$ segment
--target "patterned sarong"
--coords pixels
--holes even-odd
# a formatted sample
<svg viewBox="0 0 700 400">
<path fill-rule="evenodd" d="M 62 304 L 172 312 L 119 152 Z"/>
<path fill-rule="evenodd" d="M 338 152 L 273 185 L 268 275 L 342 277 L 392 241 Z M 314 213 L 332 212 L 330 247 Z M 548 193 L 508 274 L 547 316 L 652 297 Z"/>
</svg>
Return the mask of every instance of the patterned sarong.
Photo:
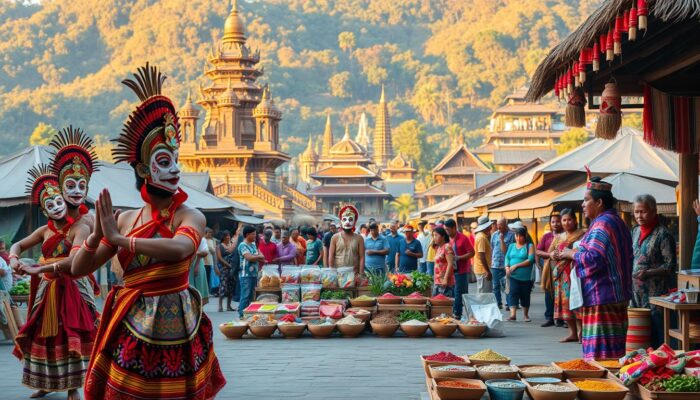
<svg viewBox="0 0 700 400">
<path fill-rule="evenodd" d="M 626 340 L 628 324 L 627 307 L 626 303 L 619 303 L 595 306 L 586 306 L 578 309 L 578 315 L 581 319 L 583 325 L 582 334 L 583 356 L 587 359 L 615 359 L 623 357 L 626 352 Z"/>
</svg>

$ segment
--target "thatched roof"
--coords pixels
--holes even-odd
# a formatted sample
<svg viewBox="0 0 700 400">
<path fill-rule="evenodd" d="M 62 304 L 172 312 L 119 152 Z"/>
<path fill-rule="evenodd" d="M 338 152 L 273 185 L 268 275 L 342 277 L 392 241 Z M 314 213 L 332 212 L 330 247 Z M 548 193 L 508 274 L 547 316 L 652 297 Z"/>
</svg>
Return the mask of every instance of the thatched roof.
<svg viewBox="0 0 700 400">
<path fill-rule="evenodd" d="M 527 101 L 537 101 L 552 90 L 558 75 L 567 68 L 571 61 L 578 60 L 581 49 L 591 46 L 600 35 L 606 33 L 617 15 L 622 13 L 630 8 L 632 2 L 628 0 L 607 0 L 602 3 L 599 8 L 595 11 L 573 32 L 555 47 L 551 51 L 538 67 L 533 76 L 529 90 L 526 97 Z M 649 15 L 666 23 L 674 23 L 693 18 L 700 18 L 700 0 L 648 0 Z"/>
</svg>

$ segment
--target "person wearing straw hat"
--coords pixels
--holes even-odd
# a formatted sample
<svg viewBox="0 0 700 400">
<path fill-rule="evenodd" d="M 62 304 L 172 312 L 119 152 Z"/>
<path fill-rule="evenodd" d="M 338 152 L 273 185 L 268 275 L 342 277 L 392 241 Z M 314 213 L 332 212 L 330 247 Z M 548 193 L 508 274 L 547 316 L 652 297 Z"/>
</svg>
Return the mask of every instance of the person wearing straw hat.
<svg viewBox="0 0 700 400">
<path fill-rule="evenodd" d="M 474 246 L 476 254 L 474 258 L 474 272 L 476 276 L 477 290 L 478 294 L 492 293 L 492 274 L 490 270 L 491 258 L 491 248 L 490 244 L 491 226 L 495 223 L 489 219 L 488 214 L 478 218 L 477 225 L 473 230 L 475 237 L 475 244 Z"/>
<path fill-rule="evenodd" d="M 535 259 L 534 246 L 528 240 L 527 229 L 520 220 L 508 225 L 510 230 L 514 232 L 515 236 L 515 242 L 509 245 L 508 249 L 505 256 L 506 276 L 508 280 L 509 289 L 508 298 L 509 296 L 510 316 L 507 321 L 516 321 L 516 312 L 518 303 L 522 306 L 525 322 L 531 322 L 529 315 L 530 300 L 533 283 L 531 279 L 532 271 Z"/>
</svg>

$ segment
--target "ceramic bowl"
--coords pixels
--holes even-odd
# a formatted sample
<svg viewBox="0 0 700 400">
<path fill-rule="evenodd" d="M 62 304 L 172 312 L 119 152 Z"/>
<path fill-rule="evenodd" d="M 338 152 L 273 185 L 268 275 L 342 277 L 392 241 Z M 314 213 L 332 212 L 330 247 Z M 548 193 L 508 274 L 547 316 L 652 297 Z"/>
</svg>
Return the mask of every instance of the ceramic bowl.
<svg viewBox="0 0 700 400">
<path fill-rule="evenodd" d="M 353 309 L 348 309 L 344 314 L 345 318 L 346 317 L 351 315 L 358 319 L 363 320 L 361 321 L 366 322 L 370 319 L 371 315 L 371 312 L 364 313 L 358 314 L 347 312 Z"/>
<path fill-rule="evenodd" d="M 220 331 L 229 339 L 239 339 L 246 333 L 248 329 L 248 325 L 230 325 L 220 324 L 219 327 Z"/>
<path fill-rule="evenodd" d="M 413 325 L 401 324 L 400 327 L 406 336 L 414 338 L 424 336 L 424 335 L 429 327 L 427 323 L 423 325 Z"/>
<path fill-rule="evenodd" d="M 531 385 L 535 385 L 551 383 L 558 383 L 562 382 L 562 380 L 557 378 L 551 377 L 532 377 L 528 378 L 523 378 L 522 380 L 527 384 Z M 522 369 L 519 374 L 522 375 Z"/>
<path fill-rule="evenodd" d="M 278 329 L 282 335 L 286 338 L 297 338 L 301 337 L 306 329 L 306 324 L 279 324 Z"/>
<path fill-rule="evenodd" d="M 329 338 L 336 328 L 336 324 L 330 325 L 318 325 L 310 324 L 306 327 L 310 332 L 314 338 Z"/>
<path fill-rule="evenodd" d="M 458 324 L 444 324 L 437 322 L 430 322 L 429 324 L 430 328 L 433 333 L 435 337 L 441 338 L 445 338 L 449 337 L 457 330 Z"/>
<path fill-rule="evenodd" d="M 257 338 L 270 338 L 277 328 L 277 324 L 273 325 L 256 326 L 250 325 L 249 328 L 250 332 Z"/>
<path fill-rule="evenodd" d="M 351 337 L 353 338 L 359 336 L 365 330 L 366 326 L 363 322 L 363 324 L 352 325 L 348 324 L 337 324 L 338 331 L 342 334 L 343 337 Z"/>
<path fill-rule="evenodd" d="M 557 392 L 540 390 L 535 387 L 542 383 L 533 385 L 526 381 L 527 386 L 526 390 L 529 396 L 533 400 L 574 400 L 577 396 L 579 392 L 578 388 L 574 385 L 570 383 L 562 382 L 552 384 L 559 386 L 564 386 L 572 390 L 565 392 Z"/>
<path fill-rule="evenodd" d="M 518 380 L 504 379 L 493 379 L 485 382 L 489 393 L 490 400 L 522 400 L 524 396 L 526 385 L 522 382 Z M 518 386 L 512 388 L 506 388 L 497 386 L 502 383 L 507 383 Z"/>
<path fill-rule="evenodd" d="M 471 379 L 475 379 L 477 376 L 477 372 L 474 367 L 454 364 L 447 364 L 444 366 L 456 366 L 463 367 L 469 369 L 461 370 L 456 370 L 454 371 L 435 369 L 443 366 L 436 365 L 432 365 L 429 367 L 430 375 L 434 378 L 452 378 Z"/>
<path fill-rule="evenodd" d="M 434 306 L 452 306 L 454 303 L 454 299 L 446 299 L 440 300 L 430 298 L 432 299 L 429 299 L 431 305 Z"/>
<path fill-rule="evenodd" d="M 375 335 L 382 337 L 389 337 L 393 336 L 396 331 L 399 327 L 399 323 L 393 324 L 380 324 L 370 321 L 371 326 L 373 331 Z"/>
<path fill-rule="evenodd" d="M 361 300 L 351 299 L 350 302 L 353 308 L 354 307 L 371 307 L 375 305 L 376 304 L 376 300 Z"/>
<path fill-rule="evenodd" d="M 400 304 L 402 303 L 402 299 L 401 297 L 393 298 L 389 298 L 377 297 L 376 300 L 378 304 L 386 304 L 384 305 L 393 304 Z"/>
<path fill-rule="evenodd" d="M 441 400 L 479 400 L 486 391 L 486 387 L 483 382 L 473 379 L 443 378 L 433 378 L 433 386 L 438 395 Z M 472 388 L 457 388 L 440 386 L 440 383 L 445 380 L 458 381 L 478 386 L 478 389 Z"/>
<path fill-rule="evenodd" d="M 460 356 L 465 360 L 461 362 L 458 361 L 446 362 L 427 360 L 426 361 L 425 356 L 420 356 L 421 361 L 424 368 L 425 373 L 427 377 L 432 378 L 430 367 L 433 366 L 456 365 L 465 366 L 469 366 L 470 362 L 466 356 Z"/>
<path fill-rule="evenodd" d="M 415 305 L 423 305 L 427 303 L 428 299 L 429 298 L 424 297 L 414 298 L 409 297 L 405 297 L 403 298 L 403 302 L 404 304 Z"/>
<path fill-rule="evenodd" d="M 460 331 L 465 337 L 470 338 L 477 338 L 482 336 L 486 331 L 488 327 L 485 325 L 473 325 L 459 324 L 458 327 Z"/>
<path fill-rule="evenodd" d="M 512 366 L 512 371 L 502 372 L 498 372 L 484 371 L 483 368 L 489 365 L 477 365 L 476 368 L 480 379 L 484 381 L 492 380 L 497 379 L 510 379 L 515 380 L 519 379 L 518 370 L 517 366 Z M 495 365 L 503 366 L 502 364 L 490 364 Z"/>
</svg>

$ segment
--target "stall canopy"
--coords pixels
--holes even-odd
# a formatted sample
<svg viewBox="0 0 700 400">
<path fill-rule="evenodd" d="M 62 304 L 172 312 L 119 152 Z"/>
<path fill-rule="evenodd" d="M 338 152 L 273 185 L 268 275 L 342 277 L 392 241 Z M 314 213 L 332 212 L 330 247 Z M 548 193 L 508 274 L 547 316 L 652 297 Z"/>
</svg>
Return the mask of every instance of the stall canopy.
<svg viewBox="0 0 700 400">
<path fill-rule="evenodd" d="M 29 203 L 29 198 L 24 191 L 28 175 L 28 170 L 35 165 L 49 162 L 50 154 L 46 147 L 34 146 L 0 160 L 0 181 L 4 183 L 0 187 L 0 207 L 8 207 Z M 143 204 L 139 193 L 135 187 L 135 178 L 132 168 L 127 165 L 114 164 L 101 161 L 99 169 L 91 178 L 87 201 L 93 203 L 102 189 L 108 188 L 112 196 L 112 200 L 115 207 L 130 209 L 140 208 Z M 252 209 L 238 202 L 229 199 L 219 198 L 201 189 L 202 177 L 196 177 L 200 182 L 198 187 L 190 186 L 184 179 L 181 185 L 184 191 L 188 193 L 189 197 L 186 204 L 206 212 L 233 212 L 243 215 L 252 214 Z"/>
</svg>

